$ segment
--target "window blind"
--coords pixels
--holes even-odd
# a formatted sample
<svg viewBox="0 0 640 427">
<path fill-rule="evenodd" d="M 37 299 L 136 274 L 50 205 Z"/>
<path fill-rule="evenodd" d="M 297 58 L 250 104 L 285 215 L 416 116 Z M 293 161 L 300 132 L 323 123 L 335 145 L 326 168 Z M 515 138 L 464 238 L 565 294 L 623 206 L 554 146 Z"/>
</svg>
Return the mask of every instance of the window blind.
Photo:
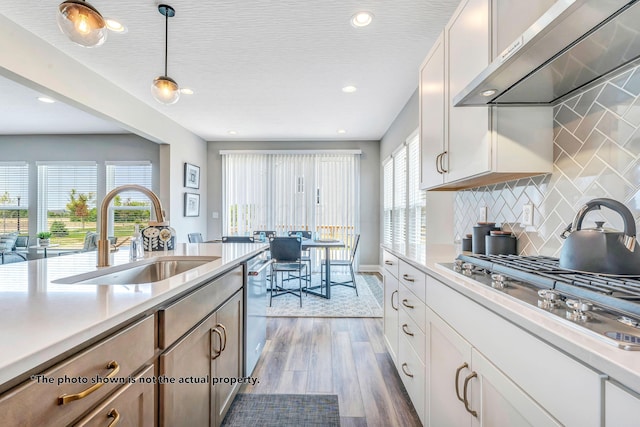
<svg viewBox="0 0 640 427">
<path fill-rule="evenodd" d="M 52 243 L 59 244 L 63 247 L 82 247 L 86 231 L 95 231 L 97 214 L 96 201 L 97 179 L 97 168 L 95 162 L 80 162 L 76 163 L 38 163 L 39 196 L 38 213 L 39 231 L 50 231 L 52 235 Z"/>
<path fill-rule="evenodd" d="M 309 230 L 324 238 L 336 238 L 345 241 L 347 247 L 337 257 L 347 257 L 354 234 L 358 232 L 357 224 L 359 203 L 359 153 L 315 151 L 290 153 L 281 151 L 275 152 L 245 152 L 223 151 L 223 198 L 224 202 L 223 235 L 240 235 L 251 234 L 255 230 L 275 230 L 279 235 L 294 230 Z"/>
<path fill-rule="evenodd" d="M 407 253 L 411 258 L 422 260 L 426 257 L 426 197 L 425 192 L 420 190 L 420 147 L 419 136 L 416 134 L 407 141 L 407 174 L 408 178 L 407 183 L 407 207 L 408 211 L 407 216 Z"/>
<path fill-rule="evenodd" d="M 108 229 L 110 235 L 118 237 L 129 237 L 133 232 L 135 223 L 142 227 L 148 225 L 152 209 L 150 199 L 145 195 L 136 191 L 123 191 L 114 198 L 110 205 L 110 211 Z M 152 163 L 148 162 L 107 162 L 106 167 L 106 190 L 109 191 L 124 184 L 136 184 L 152 190 Z"/>
<path fill-rule="evenodd" d="M 29 204 L 28 193 L 29 176 L 28 165 L 26 162 L 0 162 L 0 232 L 5 233 L 18 231 L 21 234 L 28 234 L 28 208 Z"/>
<path fill-rule="evenodd" d="M 407 224 L 406 208 L 407 204 L 407 147 L 403 146 L 395 152 L 393 156 L 393 184 L 394 188 L 393 203 L 393 213 L 392 218 L 393 222 L 392 237 L 392 245 L 394 249 L 404 252 L 406 250 Z"/>
<path fill-rule="evenodd" d="M 383 243 L 386 245 L 392 245 L 392 222 L 393 200 L 393 194 L 394 190 L 393 181 L 393 159 L 391 157 L 383 163 Z"/>
</svg>

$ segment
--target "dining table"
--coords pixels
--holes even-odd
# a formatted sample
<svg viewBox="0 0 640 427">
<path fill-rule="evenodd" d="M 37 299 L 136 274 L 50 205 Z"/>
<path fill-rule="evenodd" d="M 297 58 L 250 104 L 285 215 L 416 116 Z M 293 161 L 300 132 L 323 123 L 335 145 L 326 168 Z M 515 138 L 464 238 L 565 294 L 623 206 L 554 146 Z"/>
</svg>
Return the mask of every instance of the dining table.
<svg viewBox="0 0 640 427">
<path fill-rule="evenodd" d="M 302 239 L 301 246 L 303 251 L 312 248 L 325 248 L 325 256 L 324 260 L 325 266 L 325 285 L 323 286 L 322 277 L 319 285 L 307 288 L 306 292 L 315 295 L 328 299 L 331 299 L 331 285 L 330 287 L 331 280 L 330 261 L 331 249 L 336 248 L 344 248 L 345 244 L 343 241 L 335 239 Z"/>
</svg>

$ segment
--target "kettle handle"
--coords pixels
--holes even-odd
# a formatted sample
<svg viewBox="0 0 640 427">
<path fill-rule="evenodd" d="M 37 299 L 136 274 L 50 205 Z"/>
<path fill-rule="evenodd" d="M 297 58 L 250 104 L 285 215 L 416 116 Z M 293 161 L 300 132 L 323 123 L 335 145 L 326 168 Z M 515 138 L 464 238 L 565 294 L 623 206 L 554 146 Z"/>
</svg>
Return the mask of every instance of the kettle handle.
<svg viewBox="0 0 640 427">
<path fill-rule="evenodd" d="M 581 229 L 583 220 L 587 213 L 592 210 L 598 209 L 602 206 L 606 207 L 616 212 L 622 216 L 624 223 L 624 230 L 625 240 L 634 240 L 628 243 L 635 243 L 636 231 L 635 221 L 631 212 L 624 204 L 615 200 L 606 198 L 597 198 L 586 203 L 577 214 L 571 227 L 572 231 L 577 231 Z"/>
</svg>

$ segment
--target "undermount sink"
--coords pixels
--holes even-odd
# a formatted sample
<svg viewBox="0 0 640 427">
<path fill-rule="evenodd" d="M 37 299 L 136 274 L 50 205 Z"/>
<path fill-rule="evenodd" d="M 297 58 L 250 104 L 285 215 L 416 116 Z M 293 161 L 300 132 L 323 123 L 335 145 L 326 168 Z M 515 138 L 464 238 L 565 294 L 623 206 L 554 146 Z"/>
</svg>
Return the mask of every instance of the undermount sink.
<svg viewBox="0 0 640 427">
<path fill-rule="evenodd" d="M 187 257 L 171 256 L 155 258 L 107 268 L 91 272 L 54 280 L 52 283 L 63 284 L 115 285 L 123 285 L 148 284 L 161 281 L 196 268 L 220 258 L 215 256 L 191 256 Z"/>
</svg>

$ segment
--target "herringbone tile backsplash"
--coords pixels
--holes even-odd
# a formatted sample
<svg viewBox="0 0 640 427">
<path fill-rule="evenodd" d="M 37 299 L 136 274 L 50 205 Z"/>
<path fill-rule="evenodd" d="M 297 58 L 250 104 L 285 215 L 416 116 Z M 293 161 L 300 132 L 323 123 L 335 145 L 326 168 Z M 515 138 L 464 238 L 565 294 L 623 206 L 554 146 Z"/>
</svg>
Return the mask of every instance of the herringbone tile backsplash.
<svg viewBox="0 0 640 427">
<path fill-rule="evenodd" d="M 633 213 L 637 227 L 640 220 L 640 67 L 635 67 L 554 107 L 554 171 L 550 174 L 467 190 L 459 191 L 455 199 L 455 234 L 460 237 L 470 232 L 479 218 L 479 210 L 483 205 L 488 207 L 488 219 L 514 231 L 518 238 L 518 252 L 523 255 L 538 255 L 559 256 L 562 240 L 559 235 L 582 205 L 593 198 L 606 197 L 623 202 Z M 623 229 L 622 221 L 618 214 L 606 208 L 588 214 L 583 226 L 589 229 L 597 219 L 606 221 L 605 228 Z M 534 205 L 534 226 L 520 226 L 523 206 L 529 203 Z"/>
</svg>

